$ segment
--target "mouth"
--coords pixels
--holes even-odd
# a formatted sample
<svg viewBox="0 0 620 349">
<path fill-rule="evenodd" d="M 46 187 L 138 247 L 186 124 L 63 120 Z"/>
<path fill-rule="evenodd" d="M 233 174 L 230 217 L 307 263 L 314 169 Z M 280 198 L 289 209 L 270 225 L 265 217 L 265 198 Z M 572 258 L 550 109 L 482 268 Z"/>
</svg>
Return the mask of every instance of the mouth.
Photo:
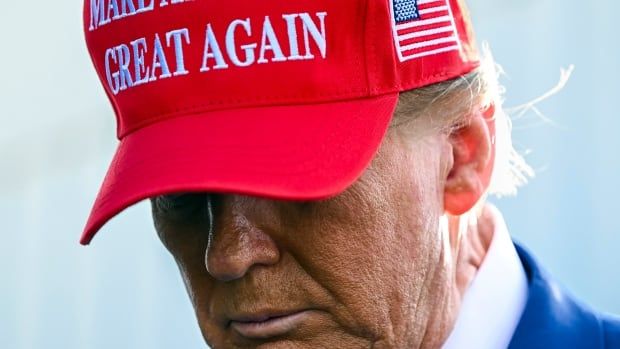
<svg viewBox="0 0 620 349">
<path fill-rule="evenodd" d="M 283 335 L 291 331 L 296 328 L 308 318 L 312 314 L 308 309 L 301 311 L 256 315 L 242 316 L 231 319 L 229 326 L 235 331 L 242 336 L 249 339 L 265 339 Z"/>
</svg>

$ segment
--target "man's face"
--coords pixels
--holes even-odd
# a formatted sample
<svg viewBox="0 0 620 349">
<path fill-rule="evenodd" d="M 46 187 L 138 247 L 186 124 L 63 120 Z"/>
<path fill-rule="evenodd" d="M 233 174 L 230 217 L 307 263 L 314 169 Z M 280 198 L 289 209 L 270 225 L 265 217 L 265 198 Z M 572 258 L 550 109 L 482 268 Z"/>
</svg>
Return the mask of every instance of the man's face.
<svg viewBox="0 0 620 349">
<path fill-rule="evenodd" d="M 212 348 L 410 348 L 439 346 L 450 331 L 454 304 L 454 269 L 447 232 L 440 228 L 440 218 L 443 214 L 443 186 L 449 170 L 449 148 L 444 135 L 434 132 L 412 142 L 389 132 L 373 162 L 358 181 L 342 194 L 329 200 L 313 202 L 289 202 L 235 195 L 206 195 L 155 199 L 154 218 L 159 236 L 178 264 L 196 312 L 202 333 Z M 171 201 L 158 206 L 157 200 Z"/>
</svg>

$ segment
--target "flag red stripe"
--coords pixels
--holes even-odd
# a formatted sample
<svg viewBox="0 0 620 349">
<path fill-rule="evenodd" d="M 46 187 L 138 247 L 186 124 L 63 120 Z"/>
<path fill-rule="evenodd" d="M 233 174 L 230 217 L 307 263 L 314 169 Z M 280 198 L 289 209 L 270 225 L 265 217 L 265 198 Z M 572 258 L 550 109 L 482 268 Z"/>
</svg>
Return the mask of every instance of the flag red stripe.
<svg viewBox="0 0 620 349">
<path fill-rule="evenodd" d="M 450 15 L 450 11 L 446 10 L 440 10 L 442 11 L 438 11 L 420 15 L 420 19 L 418 19 L 418 21 L 423 20 L 439 17 L 445 16 L 449 16 Z"/>
<path fill-rule="evenodd" d="M 431 19 L 435 18 L 448 16 L 450 15 L 449 11 L 445 10 L 441 11 L 440 11 L 427 14 L 421 15 L 420 19 L 411 20 L 406 22 L 400 23 L 397 25 L 404 25 L 408 23 L 413 23 Z M 419 27 L 414 27 L 417 28 Z"/>
<path fill-rule="evenodd" d="M 401 41 L 400 42 L 400 46 L 403 47 L 408 45 L 417 43 L 426 42 L 437 39 L 455 36 L 454 32 L 450 30 L 450 32 L 441 33 L 414 38 L 409 39 Z M 456 41 L 456 36 L 455 39 Z"/>
<path fill-rule="evenodd" d="M 402 52 L 402 56 L 405 57 L 414 55 L 439 49 L 444 48 L 445 48 L 457 45 L 457 40 L 449 42 L 435 45 L 419 48 L 408 50 Z"/>
<path fill-rule="evenodd" d="M 434 29 L 445 27 L 452 27 L 452 22 L 447 21 L 445 22 L 440 22 L 423 26 L 404 29 L 399 30 L 398 29 L 397 34 L 400 38 L 402 35 L 405 35 L 410 33 L 417 32 Z"/>
<path fill-rule="evenodd" d="M 447 5 L 446 1 L 436 1 L 428 3 L 424 4 L 419 4 L 418 6 L 418 10 L 423 10 L 435 7 L 443 6 L 447 6 Z"/>
</svg>

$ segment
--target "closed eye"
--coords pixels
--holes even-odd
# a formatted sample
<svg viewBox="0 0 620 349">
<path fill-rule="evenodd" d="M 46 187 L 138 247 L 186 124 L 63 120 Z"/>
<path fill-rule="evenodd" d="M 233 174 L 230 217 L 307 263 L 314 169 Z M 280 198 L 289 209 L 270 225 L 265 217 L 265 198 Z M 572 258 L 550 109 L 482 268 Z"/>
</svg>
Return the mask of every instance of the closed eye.
<svg viewBox="0 0 620 349">
<path fill-rule="evenodd" d="M 154 213 L 158 218 L 162 218 L 168 221 L 175 222 L 193 222 L 199 219 L 208 218 L 209 212 L 209 195 L 205 193 L 182 193 L 178 194 L 174 194 L 158 196 L 152 199 L 152 204 Z"/>
</svg>

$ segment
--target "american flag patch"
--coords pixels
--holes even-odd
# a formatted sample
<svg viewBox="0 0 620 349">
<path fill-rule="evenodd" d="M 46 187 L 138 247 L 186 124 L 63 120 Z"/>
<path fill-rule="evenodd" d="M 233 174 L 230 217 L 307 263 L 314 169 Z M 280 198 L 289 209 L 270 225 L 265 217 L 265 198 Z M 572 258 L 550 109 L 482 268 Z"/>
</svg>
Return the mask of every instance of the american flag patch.
<svg viewBox="0 0 620 349">
<path fill-rule="evenodd" d="M 451 9 L 448 0 L 390 0 L 393 20 L 393 29 L 396 49 L 401 62 L 413 59 L 439 54 L 445 52 L 460 50 L 460 43 Z"/>
</svg>

